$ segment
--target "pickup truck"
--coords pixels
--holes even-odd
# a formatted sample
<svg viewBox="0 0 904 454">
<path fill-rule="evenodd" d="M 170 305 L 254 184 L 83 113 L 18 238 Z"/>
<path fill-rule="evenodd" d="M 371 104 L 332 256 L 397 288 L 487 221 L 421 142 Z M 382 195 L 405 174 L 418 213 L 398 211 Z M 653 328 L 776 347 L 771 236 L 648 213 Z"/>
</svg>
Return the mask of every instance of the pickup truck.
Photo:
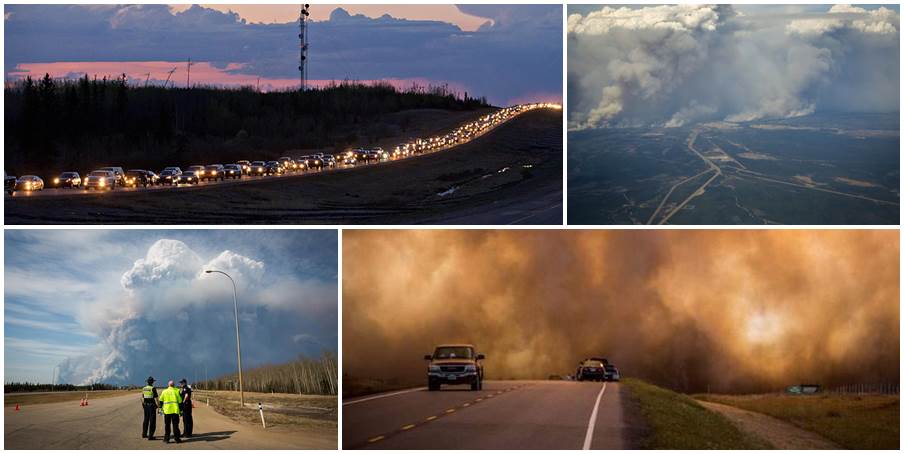
<svg viewBox="0 0 904 454">
<path fill-rule="evenodd" d="M 476 353 L 475 346 L 468 344 L 444 344 L 436 347 L 433 354 L 424 356 L 424 360 L 427 361 L 427 372 L 428 390 L 437 392 L 443 384 L 450 385 L 469 384 L 472 391 L 481 390 L 484 376 L 484 368 L 481 361 L 485 359 L 485 355 Z"/>
</svg>

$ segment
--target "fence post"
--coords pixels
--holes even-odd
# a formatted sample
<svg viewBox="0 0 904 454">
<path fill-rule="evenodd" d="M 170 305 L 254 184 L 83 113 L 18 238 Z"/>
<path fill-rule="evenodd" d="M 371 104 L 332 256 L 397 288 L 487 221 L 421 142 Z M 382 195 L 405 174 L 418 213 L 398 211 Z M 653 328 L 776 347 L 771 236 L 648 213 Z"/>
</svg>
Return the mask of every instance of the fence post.
<svg viewBox="0 0 904 454">
<path fill-rule="evenodd" d="M 258 405 L 263 428 L 266 428 L 266 425 L 262 408 L 262 404 L 260 402 Z"/>
</svg>

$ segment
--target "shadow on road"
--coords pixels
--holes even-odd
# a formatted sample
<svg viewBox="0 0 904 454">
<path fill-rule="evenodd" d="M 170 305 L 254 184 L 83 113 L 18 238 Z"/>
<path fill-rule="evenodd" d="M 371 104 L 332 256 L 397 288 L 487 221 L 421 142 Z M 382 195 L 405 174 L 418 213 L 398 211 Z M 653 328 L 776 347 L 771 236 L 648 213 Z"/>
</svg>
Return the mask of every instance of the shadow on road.
<svg viewBox="0 0 904 454">
<path fill-rule="evenodd" d="M 213 432 L 197 434 L 194 434 L 190 437 L 181 439 L 184 442 L 212 442 L 224 440 L 229 438 L 236 431 L 222 431 L 220 432 Z"/>
</svg>

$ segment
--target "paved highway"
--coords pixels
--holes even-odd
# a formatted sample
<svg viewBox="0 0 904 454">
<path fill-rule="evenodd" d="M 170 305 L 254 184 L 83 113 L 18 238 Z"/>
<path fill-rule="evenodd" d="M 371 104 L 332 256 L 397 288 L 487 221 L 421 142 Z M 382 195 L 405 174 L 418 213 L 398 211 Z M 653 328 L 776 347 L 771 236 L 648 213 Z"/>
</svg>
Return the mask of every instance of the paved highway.
<svg viewBox="0 0 904 454">
<path fill-rule="evenodd" d="M 183 191 L 212 186 L 219 186 L 227 184 L 240 184 L 277 178 L 290 178 L 336 171 L 349 170 L 374 165 L 385 165 L 425 155 L 448 150 L 473 141 L 487 134 L 502 125 L 526 112 L 537 109 L 559 109 L 559 105 L 531 105 L 534 106 L 502 117 L 489 123 L 487 127 L 467 133 L 460 141 L 447 145 L 434 145 L 422 152 L 401 156 L 396 156 L 373 162 L 359 161 L 355 164 L 344 164 L 338 161 L 335 167 L 293 172 L 288 171 L 281 175 L 246 175 L 239 179 L 229 179 L 221 181 L 203 181 L 196 184 L 170 185 L 164 185 L 144 187 L 130 187 L 118 186 L 113 190 L 109 191 L 97 190 L 88 190 L 83 187 L 75 188 L 52 188 L 52 181 L 56 175 L 44 177 L 45 190 L 37 191 L 17 191 L 12 195 L 6 197 L 25 198 L 101 194 L 109 195 L 134 192 L 155 191 Z M 463 128 L 476 122 L 469 122 L 459 128 Z M 81 174 L 84 180 L 87 174 Z M 496 114 L 503 111 L 498 111 L 488 116 Z M 251 157 L 256 161 L 259 157 Z M 132 168 L 123 166 L 125 170 Z M 206 165 L 204 162 L 197 165 Z M 390 153 L 394 150 L 386 150 Z"/>
<path fill-rule="evenodd" d="M 471 391 L 466 387 L 448 387 L 439 392 L 430 392 L 422 388 L 343 401 L 343 449 L 629 449 L 628 430 L 622 402 L 624 390 L 616 383 L 557 381 L 486 381 L 482 391 Z"/>
<path fill-rule="evenodd" d="M 17 412 L 12 405 L 4 408 L 4 449 L 306 449 L 336 449 L 335 432 L 316 432 L 291 426 L 284 426 L 266 429 L 248 424 L 236 422 L 202 405 L 194 409 L 194 436 L 178 444 L 163 444 L 163 418 L 159 415 L 157 421 L 156 440 L 146 440 L 141 437 L 142 410 L 137 392 L 133 395 L 89 400 L 88 407 L 80 407 L 78 401 L 24 406 Z"/>
</svg>

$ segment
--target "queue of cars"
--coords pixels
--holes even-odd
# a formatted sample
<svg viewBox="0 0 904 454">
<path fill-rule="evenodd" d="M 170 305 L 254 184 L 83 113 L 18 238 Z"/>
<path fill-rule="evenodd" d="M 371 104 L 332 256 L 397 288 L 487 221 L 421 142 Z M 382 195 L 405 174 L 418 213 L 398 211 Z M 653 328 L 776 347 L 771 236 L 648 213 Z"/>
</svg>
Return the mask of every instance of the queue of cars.
<svg viewBox="0 0 904 454">
<path fill-rule="evenodd" d="M 573 378 L 578 381 L 620 381 L 620 373 L 614 364 L 611 364 L 606 358 L 596 357 L 591 357 L 580 362 Z"/>
<path fill-rule="evenodd" d="M 469 141 L 491 128 L 527 111 L 543 108 L 561 108 L 559 104 L 533 103 L 508 107 L 483 116 L 444 135 L 423 139 L 412 139 L 395 147 L 391 152 L 380 147 L 350 149 L 335 155 L 324 153 L 306 155 L 295 158 L 285 156 L 271 161 L 254 161 L 242 160 L 229 164 L 192 165 L 184 171 L 179 167 L 166 167 L 158 174 L 146 169 L 131 169 L 125 172 L 122 167 L 103 167 L 83 175 L 73 171 L 63 172 L 52 180 L 53 187 L 78 189 L 113 190 L 119 187 L 135 187 L 195 185 L 203 181 L 223 181 L 227 179 L 240 179 L 244 176 L 266 176 L 338 167 L 400 159 L 414 155 L 438 151 Z M 10 195 L 17 191 L 39 191 L 44 189 L 44 181 L 36 175 L 25 175 L 18 178 L 6 175 L 5 188 Z"/>
</svg>

